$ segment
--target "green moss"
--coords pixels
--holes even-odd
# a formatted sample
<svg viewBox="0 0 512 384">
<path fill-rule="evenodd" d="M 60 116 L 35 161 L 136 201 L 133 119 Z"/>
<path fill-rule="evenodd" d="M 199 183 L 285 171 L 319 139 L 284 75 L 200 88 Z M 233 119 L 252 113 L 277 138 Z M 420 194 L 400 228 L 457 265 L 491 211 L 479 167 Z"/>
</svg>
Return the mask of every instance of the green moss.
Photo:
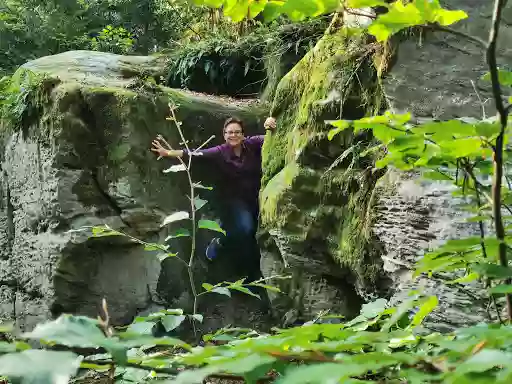
<svg viewBox="0 0 512 384">
<path fill-rule="evenodd" d="M 88 92 L 96 94 L 110 94 L 115 95 L 121 97 L 136 97 L 137 93 L 129 89 L 120 87 L 110 87 L 106 86 L 104 87 L 89 87 L 87 88 Z"/>
<path fill-rule="evenodd" d="M 328 252 L 335 262 L 351 272 L 360 285 L 369 286 L 378 279 L 380 259 L 378 255 L 379 244 L 371 230 L 373 222 L 372 207 L 372 195 L 375 188 L 376 178 L 366 171 L 372 160 L 358 156 L 359 147 L 329 173 L 325 172 L 339 156 L 357 144 L 350 131 L 329 142 L 326 134 L 330 128 L 324 121 L 344 118 L 355 119 L 380 112 L 383 97 L 373 59 L 374 47 L 366 42 L 366 36 L 350 30 L 344 29 L 323 37 L 316 46 L 279 82 L 272 107 L 272 114 L 279 120 L 279 131 L 265 142 L 263 153 L 262 221 L 265 228 L 279 228 L 286 231 L 287 236 L 300 236 L 307 242 L 326 245 Z"/>
<path fill-rule="evenodd" d="M 281 219 L 286 220 L 281 209 L 283 205 L 291 204 L 285 198 L 285 194 L 290 191 L 293 186 L 299 172 L 299 167 L 297 163 L 291 162 L 280 171 L 269 183 L 262 193 L 261 200 L 261 211 L 263 223 L 270 223 L 274 221 L 278 212 L 280 213 Z M 281 207 L 277 206 L 281 203 Z"/>
</svg>

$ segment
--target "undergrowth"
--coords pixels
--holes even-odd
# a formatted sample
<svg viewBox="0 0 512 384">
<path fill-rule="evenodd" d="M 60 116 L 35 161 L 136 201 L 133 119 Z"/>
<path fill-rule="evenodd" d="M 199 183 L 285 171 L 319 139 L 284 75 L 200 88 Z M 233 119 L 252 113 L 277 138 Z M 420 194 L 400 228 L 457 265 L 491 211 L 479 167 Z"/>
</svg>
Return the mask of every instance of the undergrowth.
<svg viewBox="0 0 512 384">
<path fill-rule="evenodd" d="M 297 61 L 307 53 L 322 35 L 328 22 L 324 17 L 303 23 L 278 25 L 272 27 L 262 26 L 243 36 L 215 33 L 196 42 L 184 44 L 169 55 L 167 84 L 176 87 L 187 88 L 191 90 L 242 97 L 254 97 L 260 95 L 266 89 L 264 96 L 269 99 L 283 74 L 293 67 Z"/>
</svg>

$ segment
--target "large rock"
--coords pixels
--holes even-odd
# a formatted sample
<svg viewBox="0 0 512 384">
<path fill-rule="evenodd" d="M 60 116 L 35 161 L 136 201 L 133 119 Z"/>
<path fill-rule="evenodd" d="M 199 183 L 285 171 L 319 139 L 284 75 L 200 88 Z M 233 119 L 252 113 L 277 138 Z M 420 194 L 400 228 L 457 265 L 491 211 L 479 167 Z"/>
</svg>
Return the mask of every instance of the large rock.
<svg viewBox="0 0 512 384">
<path fill-rule="evenodd" d="M 417 176 L 393 173 L 381 181 L 378 196 L 378 217 L 373 228 L 384 244 L 385 267 L 394 281 L 395 294 L 390 300 L 395 303 L 405 299 L 407 291 L 416 289 L 438 296 L 440 305 L 428 320 L 427 325 L 438 330 L 447 330 L 489 319 L 488 308 L 489 303 L 488 296 L 481 285 L 475 284 L 464 286 L 445 283 L 451 276 L 412 279 L 415 264 L 425 252 L 433 249 L 449 239 L 479 235 L 479 227 L 464 222 L 464 215 L 456 205 L 460 202 L 451 195 L 452 190 L 448 184 L 420 181 Z M 450 119 L 467 116 L 477 118 L 482 118 L 482 102 L 488 117 L 495 114 L 489 84 L 480 79 L 488 71 L 483 48 L 464 37 L 444 32 L 428 32 L 420 43 L 415 37 L 401 42 L 398 47 L 396 60 L 390 72 L 383 80 L 383 89 L 391 109 L 396 112 L 410 111 L 417 119 Z M 453 9 L 463 9 L 470 15 L 469 19 L 453 26 L 457 30 L 486 40 L 490 31 L 493 3 L 476 0 L 443 0 L 444 5 Z M 512 58 L 511 40 L 512 36 L 512 9 L 509 5 L 505 10 L 500 33 L 498 56 L 501 64 L 511 63 Z"/>
<path fill-rule="evenodd" d="M 0 181 L 0 306 L 2 318 L 14 319 L 21 328 L 31 328 L 35 323 L 63 312 L 97 316 L 102 297 L 107 299 L 112 319 L 117 324 L 129 322 L 139 312 L 152 306 L 155 301 L 170 306 L 180 306 L 190 309 L 189 277 L 176 259 L 167 259 L 161 266 L 154 254 L 123 238 L 89 238 L 86 232 L 75 231 L 86 226 L 109 225 L 146 241 L 163 241 L 167 233 L 159 227 L 163 217 L 175 211 L 187 208 L 186 186 L 184 174 L 163 175 L 161 171 L 170 165 L 168 161 L 159 161 L 149 150 L 151 141 L 159 132 L 177 147 L 181 140 L 171 122 L 167 121 L 169 100 L 179 104 L 178 118 L 192 147 L 213 134 L 217 135 L 225 117 L 236 115 L 246 119 L 249 131 L 254 131 L 260 123 L 258 106 L 231 104 L 225 100 L 160 87 L 146 81 L 147 76 L 157 77 L 162 67 L 158 59 L 147 57 L 124 57 L 105 53 L 77 51 L 39 59 L 26 64 L 24 68 L 47 76 L 29 96 L 20 124 L 5 123 Z M 229 264 L 208 269 L 199 259 L 195 283 L 229 278 Z M 248 310 L 233 314 L 226 321 L 247 316 Z M 186 245 L 176 244 L 183 258 L 188 254 Z M 195 177 L 200 178 L 208 174 L 200 170 Z M 215 308 L 203 308 L 208 313 L 215 312 Z"/>
<path fill-rule="evenodd" d="M 380 105 L 376 71 L 368 56 L 365 37 L 343 30 L 325 36 L 281 81 L 277 90 L 272 113 L 279 118 L 279 131 L 265 142 L 263 163 L 264 173 L 261 197 L 262 235 L 262 271 L 264 275 L 291 274 L 293 278 L 282 285 L 288 295 L 273 297 L 274 306 L 285 318 L 285 323 L 311 318 L 322 311 L 329 310 L 347 316 L 358 313 L 362 302 L 377 293 L 382 286 L 382 262 L 380 255 L 381 243 L 372 231 L 374 195 L 375 184 L 381 174 L 372 172 L 372 158 L 358 155 L 368 144 L 367 137 L 354 137 L 348 132 L 330 141 L 327 135 L 329 128 L 323 120 L 340 118 L 359 118 L 374 110 L 378 111 Z"/>
</svg>

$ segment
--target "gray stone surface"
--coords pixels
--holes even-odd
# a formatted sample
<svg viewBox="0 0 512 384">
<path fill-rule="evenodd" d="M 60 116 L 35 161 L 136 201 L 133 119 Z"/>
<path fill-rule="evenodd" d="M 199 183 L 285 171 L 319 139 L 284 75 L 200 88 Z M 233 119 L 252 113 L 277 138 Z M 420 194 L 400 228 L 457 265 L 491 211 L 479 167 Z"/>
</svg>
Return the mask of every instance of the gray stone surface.
<svg viewBox="0 0 512 384">
<path fill-rule="evenodd" d="M 485 105 L 487 116 L 492 116 L 494 111 L 488 82 L 482 81 L 481 77 L 488 71 L 484 48 L 463 37 L 445 32 L 425 32 L 422 37 L 414 36 L 399 44 L 397 58 L 390 72 L 383 81 L 384 88 L 388 103 L 396 111 L 410 111 L 417 118 L 425 117 L 439 119 L 448 119 L 467 116 L 482 118 L 482 101 Z M 491 21 L 493 2 L 477 0 L 442 0 L 443 6 L 453 9 L 462 9 L 468 13 L 469 18 L 453 25 L 451 28 L 487 41 Z M 501 27 L 498 51 L 499 65 L 509 67 L 512 60 L 512 7 L 509 3 L 505 10 Z M 472 82 L 474 83 L 479 95 L 475 91 Z"/>
<path fill-rule="evenodd" d="M 457 277 L 453 275 L 437 274 L 429 278 L 424 275 L 413 279 L 415 265 L 425 252 L 432 251 L 447 240 L 480 235 L 478 225 L 465 222 L 466 215 L 457 207 L 458 200 L 452 196 L 453 186 L 440 182 L 421 181 L 416 174 L 405 174 L 390 170 L 387 175 L 380 180 L 377 189 L 379 200 L 376 208 L 378 216 L 374 226 L 374 231 L 384 243 L 384 268 L 392 279 L 393 295 L 389 303 L 395 305 L 406 299 L 409 292 L 416 290 L 424 294 L 437 296 L 439 303 L 438 307 L 425 323 L 428 327 L 441 331 L 447 331 L 456 327 L 474 324 L 489 318 L 487 311 L 488 297 L 482 285 L 478 283 L 462 285 L 450 285 L 446 282 Z"/>
</svg>

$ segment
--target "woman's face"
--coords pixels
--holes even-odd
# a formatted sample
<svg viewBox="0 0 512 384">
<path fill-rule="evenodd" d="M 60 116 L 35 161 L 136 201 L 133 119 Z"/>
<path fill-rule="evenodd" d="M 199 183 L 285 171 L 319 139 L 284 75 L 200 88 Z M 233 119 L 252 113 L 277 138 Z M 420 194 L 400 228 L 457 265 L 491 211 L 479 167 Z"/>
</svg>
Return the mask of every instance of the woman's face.
<svg viewBox="0 0 512 384">
<path fill-rule="evenodd" d="M 244 136 L 242 128 L 238 123 L 232 123 L 228 125 L 227 125 L 224 130 L 224 136 L 226 143 L 233 147 L 235 147 L 239 146 L 243 142 Z"/>
</svg>

